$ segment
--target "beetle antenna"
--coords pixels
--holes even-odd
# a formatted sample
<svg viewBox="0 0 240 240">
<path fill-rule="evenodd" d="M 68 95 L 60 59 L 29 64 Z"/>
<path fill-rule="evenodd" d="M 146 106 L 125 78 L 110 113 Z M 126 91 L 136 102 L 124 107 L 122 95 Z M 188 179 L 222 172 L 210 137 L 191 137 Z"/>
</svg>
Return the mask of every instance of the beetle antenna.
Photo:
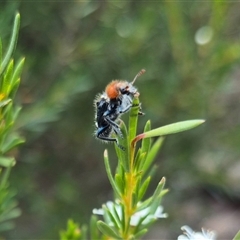
<svg viewBox="0 0 240 240">
<path fill-rule="evenodd" d="M 131 83 L 133 85 L 137 78 L 144 74 L 146 71 L 147 70 L 143 69 L 139 71 L 137 75 L 136 75 Z"/>
</svg>

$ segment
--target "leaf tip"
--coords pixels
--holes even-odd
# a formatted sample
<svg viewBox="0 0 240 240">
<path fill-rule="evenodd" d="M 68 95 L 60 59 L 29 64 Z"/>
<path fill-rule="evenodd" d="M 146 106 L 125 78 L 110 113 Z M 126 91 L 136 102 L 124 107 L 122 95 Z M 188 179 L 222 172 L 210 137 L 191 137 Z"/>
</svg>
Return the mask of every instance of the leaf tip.
<svg viewBox="0 0 240 240">
<path fill-rule="evenodd" d="M 108 152 L 106 148 L 104 151 L 104 158 L 107 158 L 108 156 Z"/>
<path fill-rule="evenodd" d="M 164 178 L 163 176 L 159 183 L 161 186 L 161 184 L 165 184 L 166 180 L 165 176 Z"/>
</svg>

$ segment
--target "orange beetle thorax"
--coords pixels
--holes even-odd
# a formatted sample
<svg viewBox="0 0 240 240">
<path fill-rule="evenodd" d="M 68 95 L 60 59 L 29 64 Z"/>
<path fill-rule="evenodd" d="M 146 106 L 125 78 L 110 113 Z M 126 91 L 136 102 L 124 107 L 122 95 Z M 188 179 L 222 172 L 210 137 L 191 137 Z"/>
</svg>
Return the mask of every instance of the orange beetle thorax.
<svg viewBox="0 0 240 240">
<path fill-rule="evenodd" d="M 115 80 L 113 81 L 107 85 L 105 91 L 107 95 L 110 99 L 114 99 L 118 98 L 121 94 L 120 88 L 121 89 L 127 88 L 128 84 L 129 83 L 122 81 Z"/>
</svg>

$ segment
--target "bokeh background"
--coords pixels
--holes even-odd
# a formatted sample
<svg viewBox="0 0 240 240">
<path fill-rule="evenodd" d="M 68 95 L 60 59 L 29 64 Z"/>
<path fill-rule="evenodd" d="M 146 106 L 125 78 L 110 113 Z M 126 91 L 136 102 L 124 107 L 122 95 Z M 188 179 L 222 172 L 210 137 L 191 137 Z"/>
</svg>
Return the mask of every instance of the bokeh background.
<svg viewBox="0 0 240 240">
<path fill-rule="evenodd" d="M 149 118 L 154 128 L 178 121 L 203 118 L 207 122 L 202 126 L 193 130 L 168 137 L 156 160 L 158 169 L 152 184 L 152 190 L 163 175 L 167 178 L 167 186 L 170 190 L 163 202 L 164 210 L 170 215 L 168 219 L 158 221 L 144 239 L 176 239 L 181 232 L 180 227 L 186 224 L 199 231 L 202 227 L 215 230 L 218 234 L 218 239 L 231 239 L 240 228 L 240 57 L 240 3 L 236 1 L 129 1 L 104 1 L 0 1 L 0 34 L 5 50 L 9 41 L 14 17 L 17 10 L 21 15 L 21 28 L 15 58 L 26 57 L 26 61 L 21 86 L 18 93 L 18 102 L 23 108 L 15 128 L 26 138 L 26 143 L 19 148 L 15 154 L 18 161 L 11 174 L 11 185 L 17 192 L 17 197 L 23 214 L 16 221 L 16 228 L 2 235 L 9 239 L 57 239 L 59 230 L 65 229 L 67 220 L 71 218 L 80 223 L 88 223 L 92 209 L 113 198 L 105 172 L 102 154 L 105 148 L 109 148 L 112 164 L 116 165 L 116 158 L 112 146 L 103 144 L 93 138 L 94 124 L 93 99 L 97 93 L 101 92 L 109 81 L 116 78 L 131 80 L 140 69 L 144 68 L 148 71 L 136 81 L 140 92 L 142 105 L 145 116 L 139 119 L 139 133 Z"/>
</svg>

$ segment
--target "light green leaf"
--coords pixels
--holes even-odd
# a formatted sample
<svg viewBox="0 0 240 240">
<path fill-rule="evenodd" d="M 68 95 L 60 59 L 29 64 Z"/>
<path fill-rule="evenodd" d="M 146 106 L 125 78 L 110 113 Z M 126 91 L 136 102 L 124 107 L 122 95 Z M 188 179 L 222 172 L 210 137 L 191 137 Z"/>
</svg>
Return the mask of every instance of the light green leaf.
<svg viewBox="0 0 240 240">
<path fill-rule="evenodd" d="M 115 239 L 121 239 L 115 230 L 102 221 L 98 221 L 97 224 L 98 227 L 101 232 L 105 235 L 111 237 Z"/>
<path fill-rule="evenodd" d="M 2 62 L 2 42 L 0 37 L 0 68 L 1 70 Z"/>
<path fill-rule="evenodd" d="M 7 105 L 8 104 L 13 100 L 11 99 L 5 99 L 7 100 L 0 101 L 0 108 L 1 108 Z"/>
<path fill-rule="evenodd" d="M 149 175 L 147 178 L 143 183 L 139 191 L 139 196 L 138 197 L 139 201 L 143 198 L 144 194 L 145 194 L 151 180 L 151 178 Z"/>
<path fill-rule="evenodd" d="M 6 221 L 8 222 L 1 223 L 0 226 L 0 232 L 10 230 L 14 228 L 15 226 L 15 224 L 11 221 Z"/>
<path fill-rule="evenodd" d="M 91 239 L 100 239 L 99 234 L 97 227 L 97 217 L 94 215 L 91 216 L 90 225 L 90 233 Z"/>
<path fill-rule="evenodd" d="M 240 240 L 240 231 L 238 231 L 238 232 L 233 239 L 234 240 Z"/>
<path fill-rule="evenodd" d="M 135 240 L 136 239 L 139 239 L 148 232 L 148 229 L 145 228 L 141 230 L 134 235 Z"/>
<path fill-rule="evenodd" d="M 118 161 L 123 167 L 126 172 L 128 172 L 130 167 L 129 166 L 129 151 L 128 136 L 127 138 L 128 134 L 127 129 L 125 124 L 121 119 L 120 122 L 120 128 L 122 133 L 122 137 L 118 136 L 117 136 L 119 144 L 119 147 L 116 143 L 115 145 L 115 149 L 118 157 Z"/>
<path fill-rule="evenodd" d="M 163 189 L 165 184 L 165 180 L 166 181 L 164 177 L 163 177 L 159 183 L 152 197 L 152 201 L 150 207 L 150 211 L 153 215 L 155 213 L 157 209 L 160 204 L 160 202 L 162 198 L 163 194 L 160 193 L 164 190 Z"/>
<path fill-rule="evenodd" d="M 11 87 L 10 91 L 12 94 L 13 89 L 17 87 L 15 86 L 18 86 L 20 81 L 20 76 L 22 72 L 25 60 L 25 58 L 22 58 L 18 64 L 17 65 L 14 71 L 13 76 L 11 80 Z"/>
<path fill-rule="evenodd" d="M 140 154 L 141 151 L 139 149 L 138 154 L 136 158 L 134 163 L 135 165 L 135 170 L 137 171 L 141 171 L 142 173 L 142 169 L 141 167 L 145 161 L 147 153 L 145 152 L 144 152 Z"/>
<path fill-rule="evenodd" d="M 117 229 L 119 229 L 121 224 L 118 217 L 115 217 L 112 213 L 107 207 L 106 205 L 103 205 L 103 209 L 105 213 L 106 213 L 108 217 L 114 225 L 116 228 Z"/>
<path fill-rule="evenodd" d="M 117 173 L 116 175 L 115 173 L 115 182 L 118 187 L 118 190 L 119 188 L 122 194 L 124 193 L 125 186 L 124 188 L 124 183 L 121 176 Z"/>
<path fill-rule="evenodd" d="M 1 214 L 0 217 L 0 222 L 1 222 L 12 219 L 19 217 L 21 214 L 21 210 L 19 208 L 16 208 L 12 209 L 12 210 L 8 212 L 4 212 L 4 214 Z"/>
<path fill-rule="evenodd" d="M 149 150 L 151 145 L 151 139 L 149 138 L 145 138 L 142 140 L 141 151 L 144 152 L 148 153 Z M 151 124 L 150 120 L 148 120 L 145 125 L 144 130 L 144 132 L 150 131 L 151 129 Z"/>
<path fill-rule="evenodd" d="M 9 135 L 4 142 L 1 148 L 1 151 L 3 154 L 7 152 L 16 146 L 25 142 L 25 140 L 17 135 Z"/>
<path fill-rule="evenodd" d="M 206 121 L 204 120 L 188 120 L 186 121 L 178 122 L 154 129 L 147 132 L 143 133 L 143 138 L 155 137 L 159 136 L 163 136 L 180 132 L 184 131 L 189 130 L 198 126 L 204 123 Z"/>
<path fill-rule="evenodd" d="M 20 15 L 18 12 L 15 17 L 14 23 L 13 30 L 10 42 L 6 55 L 3 60 L 0 70 L 0 76 L 1 78 L 2 74 L 7 66 L 11 58 L 16 46 L 17 42 L 18 35 L 20 24 Z"/>
<path fill-rule="evenodd" d="M 6 94 L 4 95 L 8 97 L 10 89 L 11 89 L 11 82 L 13 74 L 13 60 L 11 59 L 8 65 L 4 75 L 3 80 L 1 87 L 1 93 Z"/>
<path fill-rule="evenodd" d="M 129 116 L 129 140 L 130 142 L 135 138 L 137 129 L 138 116 L 139 110 L 139 100 L 138 98 L 134 98 L 133 101 L 132 106 L 133 104 L 133 106 L 130 111 Z"/>
<path fill-rule="evenodd" d="M 153 162 L 163 143 L 164 139 L 165 138 L 161 137 L 159 138 L 155 141 L 148 154 L 145 161 L 141 163 L 143 164 L 141 166 L 140 168 L 143 172 L 145 174 L 151 166 Z"/>
<path fill-rule="evenodd" d="M 104 152 L 104 159 L 105 167 L 107 174 L 108 177 L 111 185 L 114 191 L 118 198 L 119 197 L 121 196 L 121 193 L 116 184 L 114 180 L 112 175 L 110 166 L 109 162 L 108 153 L 106 149 Z"/>
<path fill-rule="evenodd" d="M 16 162 L 14 158 L 12 157 L 5 157 L 1 156 L 0 159 L 0 166 L 5 167 L 10 167 L 14 166 Z"/>
<path fill-rule="evenodd" d="M 17 79 L 15 83 L 11 86 L 11 88 L 9 96 L 10 97 L 13 99 L 15 96 L 17 91 L 20 84 L 20 79 L 21 78 Z"/>
</svg>

